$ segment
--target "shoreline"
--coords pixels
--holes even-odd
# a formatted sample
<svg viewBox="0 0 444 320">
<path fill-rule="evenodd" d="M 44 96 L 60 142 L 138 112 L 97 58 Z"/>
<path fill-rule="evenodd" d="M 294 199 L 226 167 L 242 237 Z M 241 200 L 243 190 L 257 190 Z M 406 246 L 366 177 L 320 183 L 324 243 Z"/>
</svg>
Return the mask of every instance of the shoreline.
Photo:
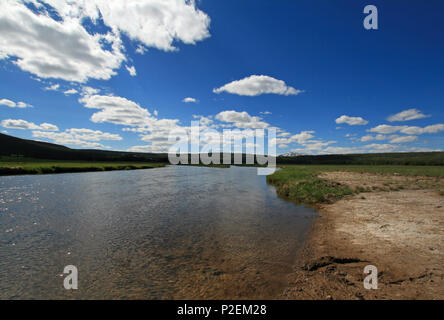
<svg viewBox="0 0 444 320">
<path fill-rule="evenodd" d="M 164 167 L 166 163 L 136 163 L 132 162 L 130 163 L 88 162 L 58 162 L 26 163 L 22 163 L 11 166 L 5 165 L 0 162 L 0 176 L 36 175 L 71 173 L 94 172 L 119 171 L 128 170 L 136 170 L 157 168 Z"/>
<path fill-rule="evenodd" d="M 442 178 L 393 176 L 363 173 L 339 172 L 320 173 L 321 178 L 352 187 L 356 185 L 366 184 L 372 188 L 381 186 L 389 180 L 399 184 L 391 190 L 380 190 L 357 193 L 343 198 L 332 203 L 317 204 L 319 217 L 315 218 L 294 267 L 294 272 L 288 275 L 288 286 L 279 299 L 444 299 L 444 212 L 444 197 L 433 186 L 443 187 Z M 378 290 L 368 290 L 363 287 L 363 280 L 367 276 L 363 271 L 366 265 L 375 265 L 378 270 Z M 409 185 L 414 180 L 415 185 Z"/>
</svg>

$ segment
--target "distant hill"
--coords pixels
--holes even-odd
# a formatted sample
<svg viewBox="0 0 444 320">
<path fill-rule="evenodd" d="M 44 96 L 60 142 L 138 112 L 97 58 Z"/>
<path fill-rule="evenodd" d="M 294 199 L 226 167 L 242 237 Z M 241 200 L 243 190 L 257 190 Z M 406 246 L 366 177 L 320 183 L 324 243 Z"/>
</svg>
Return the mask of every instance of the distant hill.
<svg viewBox="0 0 444 320">
<path fill-rule="evenodd" d="M 142 153 L 111 151 L 83 149 L 72 149 L 61 145 L 19 138 L 3 134 L 0 134 L 0 156 L 14 156 L 44 159 L 65 160 L 99 161 L 130 161 L 153 162 L 167 162 L 168 160 L 167 154 Z"/>
<path fill-rule="evenodd" d="M 19 138 L 3 134 L 0 134 L 0 156 L 11 156 L 44 159 L 63 160 L 100 161 L 168 162 L 168 155 L 165 153 L 145 153 L 80 149 L 72 149 L 61 145 Z M 444 166 L 444 152 L 417 152 L 413 153 L 383 153 L 361 154 L 325 155 L 314 155 L 286 154 L 276 157 L 277 164 L 316 164 L 371 165 L 435 165 Z M 244 164 L 246 155 L 244 153 L 242 156 Z"/>
<path fill-rule="evenodd" d="M 380 153 L 358 154 L 343 154 L 321 155 L 315 155 L 281 156 L 277 157 L 277 164 L 302 164 L 306 165 L 311 164 L 323 165 L 321 164 L 342 165 L 437 165 L 444 166 L 444 152 L 410 152 L 408 153 Z"/>
</svg>

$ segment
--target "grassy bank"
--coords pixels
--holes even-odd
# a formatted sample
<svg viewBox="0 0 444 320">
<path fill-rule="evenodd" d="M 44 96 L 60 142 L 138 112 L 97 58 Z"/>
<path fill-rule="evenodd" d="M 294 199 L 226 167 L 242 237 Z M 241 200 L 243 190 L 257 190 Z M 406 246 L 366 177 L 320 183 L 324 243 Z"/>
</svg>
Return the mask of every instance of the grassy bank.
<svg viewBox="0 0 444 320">
<path fill-rule="evenodd" d="M 313 205 L 332 202 L 345 196 L 364 191 L 371 191 L 363 189 L 352 190 L 349 186 L 319 178 L 318 175 L 323 172 L 334 171 L 346 171 L 376 173 L 390 175 L 426 176 L 429 177 L 444 177 L 444 166 L 383 166 L 351 165 L 283 165 L 282 169 L 267 177 L 267 182 L 275 186 L 279 195 L 300 204 Z"/>
<path fill-rule="evenodd" d="M 10 175 L 33 174 L 45 174 L 60 173 L 79 172 L 102 171 L 125 170 L 147 169 L 166 166 L 162 163 L 125 162 L 99 162 L 77 161 L 40 160 L 40 159 L 24 158 L 2 157 L 0 160 L 0 175 Z"/>
</svg>

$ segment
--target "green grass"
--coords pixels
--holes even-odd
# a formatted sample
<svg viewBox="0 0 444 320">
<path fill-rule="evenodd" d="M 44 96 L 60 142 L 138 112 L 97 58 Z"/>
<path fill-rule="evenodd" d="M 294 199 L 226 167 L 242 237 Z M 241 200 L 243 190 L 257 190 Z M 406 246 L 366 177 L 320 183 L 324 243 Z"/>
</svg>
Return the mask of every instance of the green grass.
<svg viewBox="0 0 444 320">
<path fill-rule="evenodd" d="M 392 174 L 421 176 L 444 177 L 444 167 L 440 166 L 380 166 L 358 165 L 281 165 L 282 169 L 267 177 L 267 182 L 275 186 L 279 195 L 300 204 L 313 205 L 321 203 L 328 203 L 339 199 L 355 192 L 371 192 L 369 188 L 361 190 L 352 190 L 348 186 L 318 178 L 319 173 L 329 171 L 342 171 L 365 172 L 385 174 Z"/>
<path fill-rule="evenodd" d="M 11 157 L 0 157 L 0 175 L 36 174 L 66 173 L 71 172 L 107 171 L 118 170 L 125 170 L 146 169 L 166 166 L 164 163 L 121 162 L 98 162 L 76 161 L 43 160 L 42 159 L 22 158 L 19 159 Z"/>
<path fill-rule="evenodd" d="M 444 166 L 430 166 L 384 165 L 278 165 L 282 168 L 287 168 L 291 170 L 295 170 L 295 169 L 313 172 L 340 171 L 365 172 L 385 174 L 393 174 L 406 175 L 421 176 L 444 177 Z"/>
</svg>

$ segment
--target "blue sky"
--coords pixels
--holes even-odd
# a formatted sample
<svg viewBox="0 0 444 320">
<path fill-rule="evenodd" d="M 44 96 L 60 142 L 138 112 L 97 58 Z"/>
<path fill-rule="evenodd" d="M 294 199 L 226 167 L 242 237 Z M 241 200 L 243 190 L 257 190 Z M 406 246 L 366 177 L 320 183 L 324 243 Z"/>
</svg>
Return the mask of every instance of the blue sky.
<svg viewBox="0 0 444 320">
<path fill-rule="evenodd" d="M 31 1 L 9 0 L 0 3 L 0 131 L 15 136 L 63 144 L 70 147 L 155 152 L 166 152 L 171 145 L 167 138 L 170 131 L 189 129 L 191 121 L 201 118 L 201 127 L 220 131 L 227 128 L 236 129 L 277 128 L 277 153 L 293 151 L 307 154 L 439 150 L 444 150 L 444 44 L 442 40 L 444 4 L 440 1 L 294 1 L 236 0 L 187 2 L 183 0 L 142 0 L 125 2 L 100 0 L 78 1 L 73 4 L 63 0 Z M 370 3 L 378 8 L 378 30 L 365 30 L 363 8 Z"/>
</svg>

